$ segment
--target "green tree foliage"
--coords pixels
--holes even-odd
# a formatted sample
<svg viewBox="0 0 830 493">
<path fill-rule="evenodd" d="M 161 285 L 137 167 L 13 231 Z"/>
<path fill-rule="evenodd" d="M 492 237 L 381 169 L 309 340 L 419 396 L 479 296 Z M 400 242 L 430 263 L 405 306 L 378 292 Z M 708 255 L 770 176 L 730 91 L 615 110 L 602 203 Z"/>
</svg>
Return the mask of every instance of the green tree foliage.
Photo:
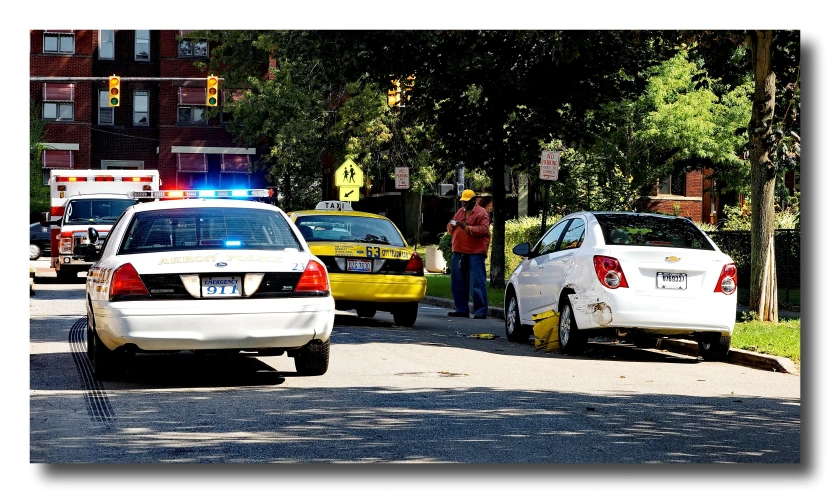
<svg viewBox="0 0 830 493">
<path fill-rule="evenodd" d="M 42 184 L 42 151 L 46 148 L 43 144 L 46 130 L 44 121 L 40 117 L 42 113 L 41 108 L 34 100 L 30 99 L 30 222 L 38 219 L 41 212 L 45 212 L 50 210 L 50 203 L 49 188 Z"/>
</svg>

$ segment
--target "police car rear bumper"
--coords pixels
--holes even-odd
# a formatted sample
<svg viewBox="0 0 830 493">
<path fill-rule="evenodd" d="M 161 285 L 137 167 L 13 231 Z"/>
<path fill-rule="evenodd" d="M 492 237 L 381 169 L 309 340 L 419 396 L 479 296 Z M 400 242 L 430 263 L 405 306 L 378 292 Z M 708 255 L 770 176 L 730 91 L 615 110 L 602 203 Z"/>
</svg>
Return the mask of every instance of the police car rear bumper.
<svg viewBox="0 0 830 493">
<path fill-rule="evenodd" d="M 165 301 L 93 302 L 94 325 L 103 343 L 111 350 L 126 344 L 134 344 L 140 349 L 146 351 L 204 350 L 272 348 L 287 349 L 298 348 L 313 340 L 329 340 L 332 331 L 334 318 L 334 301 L 330 296 L 325 298 L 239 299 Z"/>
</svg>

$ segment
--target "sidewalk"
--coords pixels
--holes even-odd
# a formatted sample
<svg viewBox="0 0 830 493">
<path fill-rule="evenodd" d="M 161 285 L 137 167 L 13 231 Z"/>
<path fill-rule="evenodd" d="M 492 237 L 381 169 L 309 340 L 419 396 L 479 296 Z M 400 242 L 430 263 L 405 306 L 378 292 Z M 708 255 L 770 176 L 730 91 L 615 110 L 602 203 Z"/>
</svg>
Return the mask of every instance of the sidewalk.
<svg viewBox="0 0 830 493">
<path fill-rule="evenodd" d="M 765 370 L 799 375 L 799 370 L 793 361 L 787 358 L 773 356 L 740 349 L 731 348 L 725 362 Z M 697 342 L 689 340 L 659 339 L 657 350 L 669 351 L 692 356 L 698 356 L 698 347 Z M 431 305 L 454 309 L 455 307 L 453 300 L 439 297 L 425 296 L 423 303 Z M 488 317 L 505 319 L 504 309 L 497 307 L 488 307 Z M 779 317 L 799 318 L 801 312 L 779 311 Z M 737 309 L 737 313 L 748 312 L 748 307 L 739 305 Z M 471 303 L 469 312 L 473 311 Z"/>
</svg>

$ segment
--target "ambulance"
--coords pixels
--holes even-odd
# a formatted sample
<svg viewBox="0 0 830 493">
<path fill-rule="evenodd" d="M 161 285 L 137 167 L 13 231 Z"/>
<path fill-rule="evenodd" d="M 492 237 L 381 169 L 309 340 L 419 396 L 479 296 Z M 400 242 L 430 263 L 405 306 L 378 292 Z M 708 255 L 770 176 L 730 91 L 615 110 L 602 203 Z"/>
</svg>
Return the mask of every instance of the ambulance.
<svg viewBox="0 0 830 493">
<path fill-rule="evenodd" d="M 136 199 L 129 196 L 130 192 L 159 190 L 160 179 L 158 170 L 52 170 L 49 177 L 50 197 L 50 211 L 42 213 L 40 224 L 46 226 L 51 226 L 50 238 L 51 252 L 50 266 L 55 269 L 59 279 L 66 281 L 76 278 L 79 272 L 86 272 L 93 263 L 84 260 L 82 255 L 74 253 L 77 245 L 89 243 L 87 229 L 93 226 L 99 233 L 99 243 L 103 241 L 113 224 L 128 207 L 136 203 Z"/>
</svg>

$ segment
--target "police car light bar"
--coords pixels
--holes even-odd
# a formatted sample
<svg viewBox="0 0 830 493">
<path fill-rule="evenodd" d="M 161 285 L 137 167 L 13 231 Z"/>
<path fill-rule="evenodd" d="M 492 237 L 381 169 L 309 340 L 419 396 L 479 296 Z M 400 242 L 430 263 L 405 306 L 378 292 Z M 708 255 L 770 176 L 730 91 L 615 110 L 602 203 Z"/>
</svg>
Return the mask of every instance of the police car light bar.
<svg viewBox="0 0 830 493">
<path fill-rule="evenodd" d="M 171 190 L 149 191 L 132 191 L 128 193 L 128 197 L 137 199 L 148 198 L 241 198 L 270 197 L 274 194 L 272 189 L 239 189 L 235 190 Z"/>
</svg>

